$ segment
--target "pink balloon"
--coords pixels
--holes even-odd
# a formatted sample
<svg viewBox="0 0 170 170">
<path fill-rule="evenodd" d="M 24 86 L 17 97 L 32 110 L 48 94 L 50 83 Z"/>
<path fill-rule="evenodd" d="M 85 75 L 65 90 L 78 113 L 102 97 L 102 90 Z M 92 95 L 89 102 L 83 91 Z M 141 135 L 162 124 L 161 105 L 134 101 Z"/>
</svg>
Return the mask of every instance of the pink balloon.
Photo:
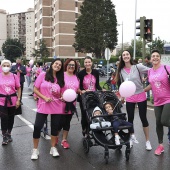
<svg viewBox="0 0 170 170">
<path fill-rule="evenodd" d="M 135 94 L 136 89 L 136 85 L 131 81 L 126 81 L 122 83 L 119 88 L 119 92 L 122 97 L 129 97 Z"/>
<path fill-rule="evenodd" d="M 63 95 L 63 99 L 67 102 L 71 102 L 75 100 L 76 98 L 76 92 L 72 89 L 68 89 L 64 91 Z"/>
<path fill-rule="evenodd" d="M 30 60 L 29 63 L 31 65 L 33 65 L 34 61 L 35 60 Z"/>
</svg>

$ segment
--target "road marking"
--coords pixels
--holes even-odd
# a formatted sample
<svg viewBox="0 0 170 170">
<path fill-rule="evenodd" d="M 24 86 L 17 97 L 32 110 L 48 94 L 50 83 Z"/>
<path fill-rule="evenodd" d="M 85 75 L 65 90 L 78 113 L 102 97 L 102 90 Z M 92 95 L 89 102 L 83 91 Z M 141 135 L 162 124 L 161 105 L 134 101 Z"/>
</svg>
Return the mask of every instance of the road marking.
<svg viewBox="0 0 170 170">
<path fill-rule="evenodd" d="M 24 118 L 20 115 L 17 115 L 17 117 L 21 120 L 28 126 L 32 129 L 34 129 L 34 125 L 30 122 Z"/>
<path fill-rule="evenodd" d="M 24 118 L 20 115 L 17 115 L 18 118 L 22 121 L 29 127 L 32 129 L 34 129 L 34 125 L 30 122 Z M 45 138 L 43 133 L 41 133 L 41 136 L 47 140 L 50 140 L 52 138 L 48 135 L 45 136 Z"/>
</svg>

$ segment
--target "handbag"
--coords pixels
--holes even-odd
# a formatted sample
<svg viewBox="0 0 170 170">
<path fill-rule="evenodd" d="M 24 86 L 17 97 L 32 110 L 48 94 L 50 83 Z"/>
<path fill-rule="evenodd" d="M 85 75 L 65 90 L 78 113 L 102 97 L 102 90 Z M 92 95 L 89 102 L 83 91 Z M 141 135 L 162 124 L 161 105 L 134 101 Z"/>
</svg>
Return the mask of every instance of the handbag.
<svg viewBox="0 0 170 170">
<path fill-rule="evenodd" d="M 22 109 L 21 104 L 19 107 L 15 109 L 15 115 L 21 115 L 22 113 Z"/>
<path fill-rule="evenodd" d="M 164 65 L 165 70 L 166 70 L 169 83 L 170 83 L 170 75 L 166 67 L 166 65 Z"/>
</svg>

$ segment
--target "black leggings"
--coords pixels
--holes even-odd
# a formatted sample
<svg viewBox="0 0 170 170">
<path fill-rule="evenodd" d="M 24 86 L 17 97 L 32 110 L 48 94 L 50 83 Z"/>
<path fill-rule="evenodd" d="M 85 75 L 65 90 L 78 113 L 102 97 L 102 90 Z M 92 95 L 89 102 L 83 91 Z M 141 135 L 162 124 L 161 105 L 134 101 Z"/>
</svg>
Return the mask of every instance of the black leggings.
<svg viewBox="0 0 170 170">
<path fill-rule="evenodd" d="M 14 115 L 15 107 L 7 107 L 5 112 L 7 113 L 5 114 L 1 114 L 1 127 L 2 133 L 3 135 L 8 132 L 8 133 L 12 133 L 11 132 L 13 128 L 15 113 Z M 3 106 L 0 107 L 3 109 Z"/>
<path fill-rule="evenodd" d="M 149 125 L 146 115 L 147 111 L 147 100 L 146 100 L 142 102 L 138 102 L 137 104 L 139 109 L 139 114 L 143 127 L 148 127 Z M 129 122 L 133 124 L 134 118 L 135 104 L 137 103 L 126 102 L 126 108 L 128 116 L 128 122 Z"/>
<path fill-rule="evenodd" d="M 60 128 L 60 131 L 62 129 L 66 131 L 69 131 L 70 129 L 70 123 L 73 115 L 71 114 L 63 114 L 62 117 L 62 122 L 61 120 L 62 124 Z"/>
<path fill-rule="evenodd" d="M 33 138 L 37 139 L 40 138 L 41 129 L 42 129 L 45 122 L 47 118 L 48 114 L 37 113 L 36 116 L 35 124 L 34 127 Z M 58 132 L 60 128 L 61 121 L 62 115 L 58 114 L 51 114 L 51 135 L 53 136 L 57 136 L 58 134 Z"/>
<path fill-rule="evenodd" d="M 80 104 L 81 114 L 81 120 L 82 130 L 84 131 L 88 129 L 88 124 L 87 119 L 86 112 L 83 108 L 83 105 L 81 99 L 79 103 Z"/>
</svg>

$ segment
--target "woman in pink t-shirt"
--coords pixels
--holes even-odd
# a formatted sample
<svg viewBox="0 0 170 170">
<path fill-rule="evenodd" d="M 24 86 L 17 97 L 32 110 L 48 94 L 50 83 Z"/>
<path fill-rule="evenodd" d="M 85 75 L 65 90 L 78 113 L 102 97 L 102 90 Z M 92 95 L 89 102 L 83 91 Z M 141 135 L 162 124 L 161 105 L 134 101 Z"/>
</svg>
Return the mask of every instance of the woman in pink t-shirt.
<svg viewBox="0 0 170 170">
<path fill-rule="evenodd" d="M 116 80 L 117 82 L 121 81 L 121 83 L 124 81 L 131 81 L 136 85 L 136 89 L 135 94 L 130 97 L 127 97 L 126 100 L 126 108 L 128 116 L 128 122 L 132 123 L 133 125 L 134 120 L 135 106 L 137 103 L 139 110 L 139 116 L 141 120 L 145 137 L 146 141 L 145 145 L 147 150 L 149 151 L 153 149 L 152 148 L 149 139 L 149 124 L 147 118 L 147 101 L 145 92 L 143 88 L 142 76 L 143 74 L 147 74 L 149 68 L 141 64 L 134 64 L 130 53 L 128 50 L 124 50 L 121 56 L 119 65 L 116 76 Z M 130 142 L 131 147 L 133 143 L 138 143 L 135 136 L 131 136 L 130 141 Z"/>
<path fill-rule="evenodd" d="M 32 67 L 31 69 L 30 64 L 27 64 L 26 69 L 26 74 L 27 86 L 29 87 L 31 83 L 31 77 Z"/>
<path fill-rule="evenodd" d="M 159 144 L 156 150 L 155 151 L 155 155 L 160 155 L 163 151 L 164 153 L 163 138 L 163 126 L 165 126 L 170 127 L 170 82 L 168 82 L 168 76 L 166 71 L 167 68 L 167 70 L 170 74 L 170 66 L 166 66 L 166 69 L 165 69 L 164 65 L 161 64 L 161 56 L 159 51 L 157 50 L 153 50 L 151 54 L 151 63 L 152 61 L 153 68 L 150 69 L 148 73 L 148 78 L 150 85 L 145 88 L 145 91 L 149 91 L 151 88 L 153 93 L 154 99 L 154 108 L 156 120 L 156 130 L 158 138 L 158 142 Z"/>
<path fill-rule="evenodd" d="M 64 64 L 64 77 L 65 85 L 62 89 L 62 93 L 64 93 L 64 91 L 68 89 L 73 89 L 77 94 L 79 91 L 79 81 L 76 75 L 77 73 L 77 64 L 75 60 L 73 59 L 67 59 Z M 63 111 L 64 115 L 62 117 L 62 125 L 63 133 L 61 145 L 66 149 L 70 147 L 70 146 L 67 140 L 68 134 L 70 127 L 70 123 L 73 115 L 75 111 L 76 102 L 74 102 L 74 107 L 72 111 L 71 110 L 67 113 L 64 112 L 66 112 L 65 108 L 66 104 L 64 103 Z M 56 142 L 57 145 L 58 141 L 58 139 Z"/>
<path fill-rule="evenodd" d="M 87 91 L 91 91 L 102 90 L 102 89 L 99 84 L 99 74 L 98 70 L 92 68 L 93 64 L 92 58 L 90 56 L 86 56 L 84 60 L 84 64 L 85 68 L 78 73 L 78 77 L 80 81 L 80 89 L 81 91 L 79 95 L 78 94 L 78 99 L 77 101 L 79 102 L 81 111 L 81 118 L 82 132 L 83 136 L 85 136 L 86 137 L 88 133 L 88 124 L 86 115 L 86 111 L 84 110 L 81 98 L 81 94 L 85 93 Z"/>
<path fill-rule="evenodd" d="M 20 104 L 21 91 L 19 79 L 18 78 L 16 74 L 10 73 L 11 66 L 11 62 L 8 60 L 2 60 L 1 64 L 2 68 L 2 72 L 0 74 L 0 111 L 1 123 L 1 127 L 3 138 L 3 140 L 2 145 L 6 145 L 9 143 L 7 142 L 12 142 L 11 132 L 13 128 L 15 112 L 15 108 L 18 108 Z"/>
<path fill-rule="evenodd" d="M 58 58 L 52 62 L 48 71 L 47 72 L 43 72 L 38 76 L 34 85 L 34 92 L 39 98 L 38 102 L 37 103 L 37 111 L 35 123 L 34 128 L 33 136 L 34 150 L 33 148 L 31 159 L 35 160 L 38 159 L 39 151 L 38 152 L 38 147 L 41 130 L 46 120 L 48 115 L 51 115 L 51 147 L 50 154 L 55 157 L 59 156 L 59 154 L 55 145 L 56 140 L 60 126 L 61 121 L 61 117 L 63 113 L 63 103 L 61 100 L 61 88 L 64 87 L 64 78 L 63 65 L 62 61 Z"/>
</svg>

